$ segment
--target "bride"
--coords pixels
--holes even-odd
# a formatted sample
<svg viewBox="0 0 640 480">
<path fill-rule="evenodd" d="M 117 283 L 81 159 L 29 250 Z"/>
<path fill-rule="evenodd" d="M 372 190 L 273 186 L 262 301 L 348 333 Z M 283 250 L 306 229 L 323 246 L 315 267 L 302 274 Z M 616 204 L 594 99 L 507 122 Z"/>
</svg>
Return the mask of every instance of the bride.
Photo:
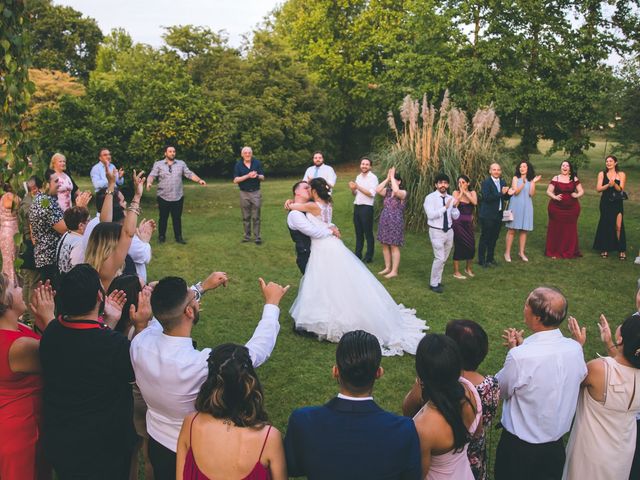
<svg viewBox="0 0 640 480">
<path fill-rule="evenodd" d="M 290 310 L 297 329 L 303 329 L 316 334 L 321 339 L 338 342 L 344 333 L 354 330 L 361 329 L 377 336 L 385 356 L 402 355 L 404 351 L 413 355 L 427 327 L 424 320 L 417 318 L 413 310 L 397 304 L 382 285 L 362 262 L 336 237 L 331 236 L 312 240 L 311 252 L 305 274 L 301 280 L 298 295 Z M 325 226 L 331 223 L 332 212 L 330 188 L 324 179 L 316 178 L 309 182 L 313 202 L 297 203 L 287 201 L 286 208 L 305 212 L 312 223 Z"/>
</svg>

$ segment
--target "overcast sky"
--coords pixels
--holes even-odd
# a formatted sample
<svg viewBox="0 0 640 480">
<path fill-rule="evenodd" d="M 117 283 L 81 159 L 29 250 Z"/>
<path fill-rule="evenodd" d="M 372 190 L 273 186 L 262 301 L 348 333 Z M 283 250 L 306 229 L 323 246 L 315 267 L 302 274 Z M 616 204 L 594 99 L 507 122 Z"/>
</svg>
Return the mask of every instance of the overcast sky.
<svg viewBox="0 0 640 480">
<path fill-rule="evenodd" d="M 228 33 L 230 44 L 236 47 L 240 45 L 243 34 L 248 33 L 275 7 L 280 4 L 281 0 L 100 0 L 53 0 L 57 4 L 70 6 L 97 21 L 103 33 L 107 34 L 112 28 L 121 27 L 128 31 L 134 41 L 157 46 L 162 44 L 161 35 L 163 31 L 162 26 L 191 24 L 205 26 L 215 31 L 224 30 Z"/>
</svg>

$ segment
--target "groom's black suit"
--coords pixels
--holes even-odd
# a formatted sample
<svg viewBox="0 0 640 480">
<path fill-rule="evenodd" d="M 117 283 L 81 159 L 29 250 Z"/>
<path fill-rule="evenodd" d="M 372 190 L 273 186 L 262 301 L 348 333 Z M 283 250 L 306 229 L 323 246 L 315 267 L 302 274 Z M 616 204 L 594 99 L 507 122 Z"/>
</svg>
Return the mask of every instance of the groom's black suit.
<svg viewBox="0 0 640 480">
<path fill-rule="evenodd" d="M 294 230 L 289 227 L 290 235 L 295 244 L 296 254 L 296 263 L 302 274 L 304 275 L 309 258 L 311 249 L 311 238 L 308 236 L 297 230 Z"/>
</svg>

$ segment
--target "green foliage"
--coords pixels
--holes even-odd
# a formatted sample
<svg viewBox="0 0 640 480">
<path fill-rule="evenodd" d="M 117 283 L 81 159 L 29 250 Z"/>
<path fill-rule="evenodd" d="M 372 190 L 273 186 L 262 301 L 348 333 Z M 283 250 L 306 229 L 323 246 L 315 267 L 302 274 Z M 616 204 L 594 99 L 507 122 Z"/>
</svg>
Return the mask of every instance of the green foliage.
<svg viewBox="0 0 640 480">
<path fill-rule="evenodd" d="M 621 91 L 620 97 L 616 105 L 619 118 L 616 119 L 616 124 L 611 137 L 618 142 L 615 152 L 621 154 L 627 159 L 640 159 L 640 56 L 635 56 L 626 63 L 624 71 L 624 82 Z"/>
<path fill-rule="evenodd" d="M 64 71 L 85 81 L 89 79 L 89 73 L 96 67 L 96 56 L 99 44 L 102 40 L 102 33 L 95 20 L 88 17 L 83 17 L 82 13 L 70 7 L 52 4 L 51 0 L 36 0 L 31 7 L 31 18 L 30 31 L 32 38 L 32 58 L 34 67 Z"/>
</svg>

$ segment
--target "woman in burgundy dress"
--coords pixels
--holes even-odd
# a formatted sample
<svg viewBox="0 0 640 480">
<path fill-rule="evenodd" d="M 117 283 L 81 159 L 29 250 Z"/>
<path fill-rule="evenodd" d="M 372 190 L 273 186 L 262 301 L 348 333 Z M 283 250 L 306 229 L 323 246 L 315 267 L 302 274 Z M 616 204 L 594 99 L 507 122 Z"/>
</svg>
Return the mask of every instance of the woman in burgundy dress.
<svg viewBox="0 0 640 480">
<path fill-rule="evenodd" d="M 476 191 L 469 190 L 470 178 L 465 175 L 459 175 L 457 180 L 458 190 L 453 192 L 454 202 L 454 206 L 458 208 L 460 215 L 458 218 L 453 220 L 452 227 L 454 234 L 454 251 L 453 258 L 454 272 L 453 276 L 458 279 L 466 279 L 466 276 L 460 273 L 459 268 L 459 264 L 461 260 L 466 261 L 465 273 L 470 277 L 474 277 L 472 270 L 472 261 L 475 255 L 475 240 L 473 220 L 473 211 L 478 202 Z"/>
<path fill-rule="evenodd" d="M 567 161 L 563 161 L 560 168 L 560 175 L 554 176 L 547 189 L 547 194 L 550 198 L 548 209 L 549 220 L 548 224 L 545 255 L 554 258 L 575 258 L 581 256 L 578 238 L 577 223 L 580 212 L 580 204 L 578 199 L 585 194 L 583 188 L 575 174 L 572 164 Z"/>
<path fill-rule="evenodd" d="M 13 283 L 6 275 L 0 275 L 0 479 L 42 480 L 51 478 L 51 468 L 45 460 L 41 446 L 41 403 L 42 381 L 40 374 L 40 364 L 38 351 L 40 336 L 17 319 L 26 311 L 21 288 Z M 53 292 L 48 284 L 36 288 L 32 297 L 36 325 L 43 331 L 54 316 Z"/>
<path fill-rule="evenodd" d="M 209 374 L 197 397 L 195 405 L 197 413 L 188 415 L 184 420 L 178 441 L 176 479 L 181 480 L 206 480 L 210 478 L 240 478 L 244 480 L 287 480 L 286 461 L 280 432 L 269 424 L 263 405 L 264 397 L 260 382 L 253 368 L 248 348 L 234 344 L 223 344 L 214 349 L 208 359 Z"/>
</svg>

